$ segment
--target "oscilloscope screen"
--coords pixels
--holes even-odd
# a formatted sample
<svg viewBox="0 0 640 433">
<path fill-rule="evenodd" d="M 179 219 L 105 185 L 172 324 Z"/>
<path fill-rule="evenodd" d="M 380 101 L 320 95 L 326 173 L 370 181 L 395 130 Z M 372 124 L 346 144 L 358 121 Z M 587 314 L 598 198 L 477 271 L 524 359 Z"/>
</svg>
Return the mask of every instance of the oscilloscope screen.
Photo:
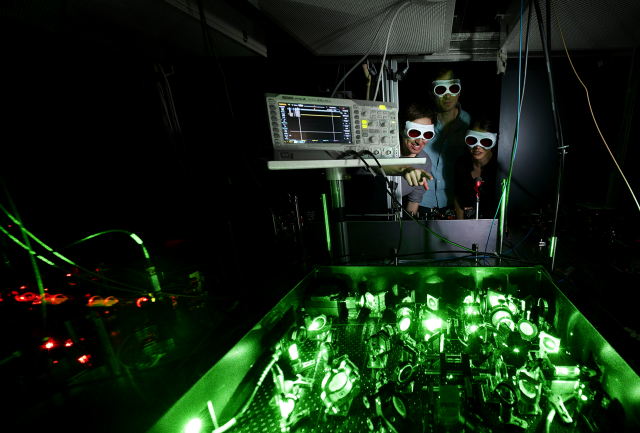
<svg viewBox="0 0 640 433">
<path fill-rule="evenodd" d="M 315 143 L 319 144 L 342 143 L 352 143 L 351 124 L 351 115 L 349 107 L 303 104 L 280 103 L 279 107 L 284 139 L 285 143 Z"/>
</svg>

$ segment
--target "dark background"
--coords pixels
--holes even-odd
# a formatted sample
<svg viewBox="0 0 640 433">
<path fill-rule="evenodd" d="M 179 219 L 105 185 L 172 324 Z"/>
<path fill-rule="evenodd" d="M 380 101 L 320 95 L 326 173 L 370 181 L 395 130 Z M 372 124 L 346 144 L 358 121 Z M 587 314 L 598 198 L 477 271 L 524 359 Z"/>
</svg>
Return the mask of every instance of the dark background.
<svg viewBox="0 0 640 433">
<path fill-rule="evenodd" d="M 190 269 L 206 269 L 210 278 L 209 295 L 228 296 L 228 300 L 209 303 L 208 310 L 227 311 L 229 303 L 240 301 L 239 311 L 225 323 L 225 330 L 266 311 L 309 270 L 310 263 L 302 263 L 296 247 L 275 236 L 271 214 L 290 211 L 289 194 L 298 196 L 303 213 L 320 208 L 319 196 L 329 187 L 321 170 L 270 172 L 265 167 L 271 152 L 264 105 L 264 92 L 329 96 L 321 91 L 332 88 L 354 59 L 317 58 L 275 25 L 266 23 L 269 57 L 193 57 L 165 46 L 153 51 L 140 42 L 72 38 L 2 17 L 0 28 L 3 43 L 2 92 L 3 115 L 0 173 L 27 229 L 56 250 L 81 238 L 108 229 L 125 229 L 140 235 L 159 271 L 186 276 Z M 542 58 L 530 59 L 509 211 L 514 216 L 527 207 L 545 208 L 554 203 L 557 163 L 546 75 Z M 566 144 L 570 144 L 563 197 L 569 210 L 584 201 L 604 205 L 613 164 L 592 122 L 584 91 L 563 56 L 553 58 L 557 95 Z M 495 74 L 495 62 L 458 62 L 449 64 L 462 79 L 461 107 L 472 115 L 487 114 L 500 118 L 499 162 L 507 168 L 515 122 L 517 94 L 517 60 L 510 58 L 505 76 Z M 574 58 L 574 63 L 590 93 L 591 103 L 601 129 L 615 156 L 631 58 L 603 54 Z M 208 318 L 187 321 L 192 339 L 184 339 L 185 353 L 203 346 L 200 353 L 162 376 L 169 385 L 161 391 L 149 386 L 161 401 L 130 429 L 141 432 L 166 411 L 234 340 L 197 347 L 215 331 Z M 123 234 L 109 234 L 68 250 L 68 256 L 89 268 L 105 265 L 138 284 L 145 262 L 138 246 Z M 44 338 L 39 311 L 12 315 L 3 310 L 1 359 Z M 43 379 L 31 372 L 49 368 L 43 355 L 35 355 L 19 366 L 9 365 L 32 395 L 14 405 L 23 413 L 40 401 L 33 389 L 41 390 L 44 399 L 57 392 L 55 380 Z M 35 280 L 26 252 L 3 236 L 2 294 Z M 163 125 L 153 63 L 173 72 L 169 79 L 183 140 L 170 140 Z M 426 78 L 440 63 L 412 63 L 407 76 L 399 85 L 401 106 L 427 98 Z M 50 329 L 58 329 L 71 317 L 84 327 L 79 310 L 69 309 L 49 314 Z M 345 81 L 345 90 L 352 90 L 356 99 L 365 98 L 364 76 L 359 68 Z M 632 186 L 638 183 L 632 164 L 639 154 L 632 135 L 624 169 Z M 623 183 L 616 212 L 631 215 L 637 210 Z M 39 262 L 46 284 L 59 284 L 62 272 Z M 308 244 L 310 257 L 318 264 L 326 257 Z M 129 311 L 121 314 L 137 325 L 137 316 Z M 141 418 L 121 412 L 121 421 Z M 91 403 L 87 398 L 86 417 L 92 418 Z M 135 326 L 123 326 L 122 339 Z M 108 394 L 102 389 L 90 391 L 92 395 Z M 102 292 L 106 295 L 130 296 L 119 292 Z M 0 202 L 10 209 L 6 194 Z M 93 353 L 99 364 L 99 344 Z M 2 215 L 4 227 L 11 223 Z M 20 239 L 13 226 L 9 230 Z"/>
</svg>

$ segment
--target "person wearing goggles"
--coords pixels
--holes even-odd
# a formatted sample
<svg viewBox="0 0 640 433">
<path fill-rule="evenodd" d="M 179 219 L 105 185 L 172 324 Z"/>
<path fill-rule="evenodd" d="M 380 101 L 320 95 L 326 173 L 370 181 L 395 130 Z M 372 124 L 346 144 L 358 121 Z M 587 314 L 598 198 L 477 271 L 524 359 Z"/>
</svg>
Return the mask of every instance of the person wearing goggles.
<svg viewBox="0 0 640 433">
<path fill-rule="evenodd" d="M 457 159 L 454 167 L 455 185 L 454 206 L 457 219 L 465 219 L 465 212 L 476 208 L 476 179 L 481 177 L 482 183 L 479 189 L 480 199 L 478 218 L 491 218 L 496 209 L 495 196 L 497 169 L 497 159 L 493 153 L 497 142 L 497 133 L 493 122 L 485 115 L 475 120 L 472 128 L 465 132 L 465 142 L 467 151 Z"/>
<path fill-rule="evenodd" d="M 470 120 L 469 114 L 462 109 L 459 100 L 462 88 L 460 80 L 451 69 L 442 68 L 433 75 L 429 85 L 429 90 L 436 108 L 437 116 L 434 126 L 434 134 L 424 149 L 433 162 L 432 173 L 434 180 L 432 188 L 424 194 L 418 211 L 428 213 L 434 208 L 438 208 L 442 211 L 453 208 L 454 189 L 453 168 L 456 159 L 464 150 L 464 135 L 469 126 Z"/>
<path fill-rule="evenodd" d="M 429 188 L 427 181 L 433 179 L 431 173 L 432 162 L 428 154 L 424 151 L 424 147 L 434 135 L 434 128 L 433 124 L 436 119 L 435 113 L 425 105 L 420 103 L 412 103 L 400 114 L 400 125 L 401 133 L 400 152 L 402 157 L 407 158 L 417 157 L 426 159 L 425 164 L 412 164 L 384 167 L 385 174 L 401 176 L 403 205 L 407 211 L 416 214 L 423 195 Z M 369 174 L 366 170 L 360 168 L 356 174 Z M 378 167 L 372 166 L 371 169 L 377 173 L 382 174 Z"/>
</svg>

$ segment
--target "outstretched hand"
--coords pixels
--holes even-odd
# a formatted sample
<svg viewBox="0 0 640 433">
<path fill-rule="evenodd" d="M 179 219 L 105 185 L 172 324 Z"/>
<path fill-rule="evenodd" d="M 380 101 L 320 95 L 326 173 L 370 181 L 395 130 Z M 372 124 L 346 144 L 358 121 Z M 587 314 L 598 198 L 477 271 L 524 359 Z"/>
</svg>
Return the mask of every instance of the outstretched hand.
<svg viewBox="0 0 640 433">
<path fill-rule="evenodd" d="M 403 175 L 410 187 L 411 186 L 416 186 L 421 185 L 426 189 L 424 190 L 429 190 L 427 180 L 433 181 L 433 176 L 423 170 L 412 167 L 406 167 L 403 171 Z"/>
</svg>

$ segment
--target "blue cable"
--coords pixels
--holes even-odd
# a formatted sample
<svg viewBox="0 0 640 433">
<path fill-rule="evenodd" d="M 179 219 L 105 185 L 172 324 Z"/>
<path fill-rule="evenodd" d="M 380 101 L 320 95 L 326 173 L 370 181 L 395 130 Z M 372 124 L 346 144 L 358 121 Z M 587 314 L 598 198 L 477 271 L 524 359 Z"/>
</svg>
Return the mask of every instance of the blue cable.
<svg viewBox="0 0 640 433">
<path fill-rule="evenodd" d="M 514 152 L 512 162 L 515 160 L 519 135 L 520 110 L 521 98 L 521 79 L 522 75 L 521 71 L 522 51 L 522 26 L 523 8 L 523 4 L 524 0 L 521 0 L 521 11 L 520 28 L 519 51 L 519 69 L 518 92 L 518 110 L 516 132 L 516 137 L 514 147 Z M 492 222 L 484 253 L 486 254 L 487 251 L 493 224 L 497 216 L 504 193 L 504 188 L 502 189 L 500 201 Z M 486 259 L 485 262 L 486 265 Z"/>
<path fill-rule="evenodd" d="M 520 245 L 529 235 L 533 230 L 536 227 L 532 227 L 530 231 L 527 234 L 515 247 L 517 249 Z M 506 254 L 514 250 L 512 249 L 511 249 L 502 254 Z"/>
</svg>

